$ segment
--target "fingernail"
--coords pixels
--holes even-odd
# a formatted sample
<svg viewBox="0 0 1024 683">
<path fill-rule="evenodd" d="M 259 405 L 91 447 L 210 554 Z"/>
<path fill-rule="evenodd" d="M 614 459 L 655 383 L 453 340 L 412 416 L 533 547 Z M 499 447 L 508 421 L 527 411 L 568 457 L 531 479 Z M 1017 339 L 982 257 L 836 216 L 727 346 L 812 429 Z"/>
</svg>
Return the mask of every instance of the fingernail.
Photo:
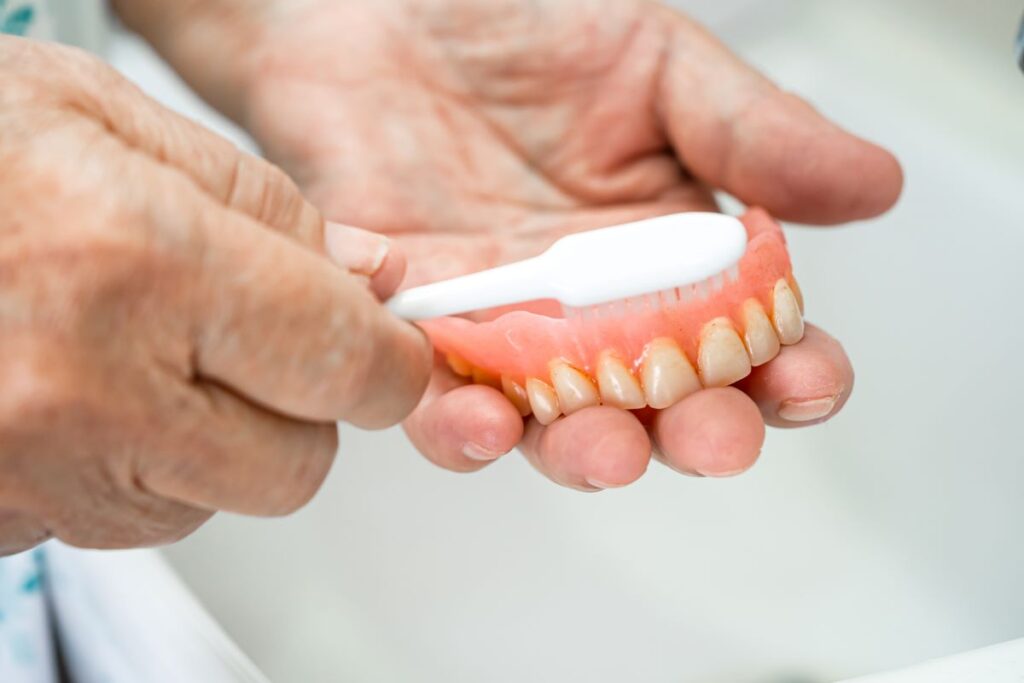
<svg viewBox="0 0 1024 683">
<path fill-rule="evenodd" d="M 710 478 L 726 478 L 736 476 L 747 471 L 750 466 L 744 466 L 736 469 L 725 471 L 701 472 L 698 476 Z"/>
<path fill-rule="evenodd" d="M 467 443 L 463 448 L 463 455 L 473 460 L 480 461 L 492 461 L 500 457 L 502 453 L 493 451 L 472 443 Z"/>
<path fill-rule="evenodd" d="M 325 247 L 329 256 L 334 263 L 355 273 L 371 276 L 380 269 L 390 250 L 390 239 L 370 231 L 327 221 L 325 225 Z"/>
<path fill-rule="evenodd" d="M 588 484 L 593 487 L 599 489 L 612 489 L 621 487 L 621 485 L 615 484 L 610 484 L 599 479 L 587 477 L 585 479 Z"/>
<path fill-rule="evenodd" d="M 839 397 L 838 395 L 805 400 L 786 400 L 781 403 L 777 412 L 778 416 L 785 420 L 793 422 L 803 422 L 812 421 L 827 416 L 833 409 Z"/>
</svg>

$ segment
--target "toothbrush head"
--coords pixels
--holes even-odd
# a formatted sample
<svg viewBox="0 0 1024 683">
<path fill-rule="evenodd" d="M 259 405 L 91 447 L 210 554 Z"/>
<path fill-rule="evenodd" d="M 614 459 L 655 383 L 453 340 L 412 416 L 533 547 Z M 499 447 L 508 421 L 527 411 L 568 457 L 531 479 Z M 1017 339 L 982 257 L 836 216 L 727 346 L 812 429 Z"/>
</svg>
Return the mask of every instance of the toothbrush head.
<svg viewBox="0 0 1024 683">
<path fill-rule="evenodd" d="M 665 308 L 695 298 L 706 298 L 739 277 L 737 265 L 746 250 L 747 234 L 743 224 L 734 217 L 708 212 L 690 212 L 656 217 L 618 226 L 570 235 L 561 239 L 539 258 L 546 262 L 552 296 L 560 302 L 568 314 L 597 314 L 639 307 Z"/>
<path fill-rule="evenodd" d="M 649 310 L 654 311 L 659 310 L 670 311 L 694 301 L 706 301 L 729 284 L 737 282 L 740 278 L 739 265 L 733 265 L 725 270 L 702 280 L 685 285 L 619 299 L 608 302 L 583 306 L 571 306 L 563 304 L 562 309 L 564 317 L 572 319 L 597 319 L 607 317 L 626 317 Z"/>
</svg>

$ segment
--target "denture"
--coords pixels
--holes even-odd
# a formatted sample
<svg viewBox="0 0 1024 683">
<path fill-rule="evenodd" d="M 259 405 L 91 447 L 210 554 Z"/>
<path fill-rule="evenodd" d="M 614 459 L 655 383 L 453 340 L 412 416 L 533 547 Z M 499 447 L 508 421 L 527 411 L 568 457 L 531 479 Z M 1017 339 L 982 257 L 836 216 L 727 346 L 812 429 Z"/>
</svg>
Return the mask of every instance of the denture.
<svg viewBox="0 0 1024 683">
<path fill-rule="evenodd" d="M 701 286 L 683 288 L 672 293 L 632 299 L 617 306 L 565 314 L 555 302 L 534 302 L 522 310 L 504 311 L 484 323 L 452 317 L 422 322 L 423 328 L 456 374 L 500 389 L 523 416 L 533 415 L 542 425 L 586 407 L 604 404 L 626 409 L 667 408 L 701 388 L 727 386 L 743 379 L 756 367 L 773 359 L 783 346 L 798 343 L 804 332 L 802 296 L 793 275 L 782 229 L 764 210 L 750 209 L 741 219 L 748 232 L 748 246 L 732 277 L 722 277 L 716 290 Z"/>
</svg>

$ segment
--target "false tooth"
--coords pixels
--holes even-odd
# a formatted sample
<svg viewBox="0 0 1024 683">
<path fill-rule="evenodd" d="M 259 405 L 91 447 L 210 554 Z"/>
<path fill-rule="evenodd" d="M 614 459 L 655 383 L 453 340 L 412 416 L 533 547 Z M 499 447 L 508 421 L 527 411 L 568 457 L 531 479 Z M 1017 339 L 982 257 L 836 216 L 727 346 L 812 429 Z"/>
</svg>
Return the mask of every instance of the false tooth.
<svg viewBox="0 0 1024 683">
<path fill-rule="evenodd" d="M 666 408 L 676 403 L 686 396 L 702 388 L 697 374 L 687 357 L 673 340 L 668 338 L 658 338 L 651 341 L 646 349 L 641 370 L 641 380 L 647 404 L 656 409 Z"/>
<path fill-rule="evenodd" d="M 568 415 L 583 408 L 601 404 L 598 392 L 591 380 L 576 368 L 562 361 L 556 361 L 551 364 L 551 378 L 562 412 Z"/>
<path fill-rule="evenodd" d="M 742 306 L 741 314 L 744 332 L 744 341 L 750 357 L 751 365 L 755 367 L 763 364 L 774 358 L 780 350 L 780 343 L 770 321 L 761 304 L 755 299 L 748 299 Z"/>
<path fill-rule="evenodd" d="M 791 274 L 788 279 L 788 283 L 793 292 L 798 304 L 802 316 L 805 312 L 805 307 L 803 295 L 798 283 Z"/>
<path fill-rule="evenodd" d="M 473 373 L 473 366 L 456 353 L 448 353 L 446 359 L 448 364 L 457 375 L 465 377 L 470 377 Z"/>
<path fill-rule="evenodd" d="M 751 370 L 751 362 L 746 349 L 728 318 L 716 318 L 706 324 L 702 330 L 698 358 L 701 380 L 706 387 L 722 387 L 733 383 L 747 376 Z"/>
<path fill-rule="evenodd" d="M 774 287 L 772 319 L 780 341 L 784 345 L 796 344 L 802 338 L 804 331 L 804 323 L 797 300 L 788 284 L 784 279 L 779 279 Z"/>
<path fill-rule="evenodd" d="M 613 354 L 605 351 L 599 358 L 597 366 L 597 380 L 602 403 L 625 409 L 637 409 L 646 406 L 647 402 L 639 383 L 624 363 Z"/>
<path fill-rule="evenodd" d="M 537 420 L 543 425 L 547 425 L 555 421 L 561 413 L 558 398 L 553 388 L 544 381 L 534 378 L 529 378 L 526 382 L 526 390 L 531 409 Z"/>
<path fill-rule="evenodd" d="M 529 398 L 525 389 L 515 381 L 503 376 L 501 382 L 503 393 L 516 408 L 523 417 L 528 416 L 531 412 Z"/>
</svg>

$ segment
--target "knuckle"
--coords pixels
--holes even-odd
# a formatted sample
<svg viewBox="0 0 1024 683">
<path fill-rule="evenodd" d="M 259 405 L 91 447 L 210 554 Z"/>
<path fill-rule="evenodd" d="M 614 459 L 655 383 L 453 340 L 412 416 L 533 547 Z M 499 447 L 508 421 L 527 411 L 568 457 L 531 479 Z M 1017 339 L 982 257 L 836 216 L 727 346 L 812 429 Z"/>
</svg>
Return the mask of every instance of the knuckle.
<svg viewBox="0 0 1024 683">
<path fill-rule="evenodd" d="M 164 545 L 181 540 L 193 532 L 210 517 L 210 513 L 191 509 L 172 502 L 156 499 L 141 503 L 137 500 L 122 498 L 109 503 L 97 511 L 96 506 L 70 506 L 63 503 L 52 517 L 51 526 L 53 535 L 70 545 L 78 547 L 102 549 L 120 549 Z"/>
<path fill-rule="evenodd" d="M 337 431 L 333 423 L 309 427 L 309 445 L 300 452 L 285 453 L 281 456 L 291 461 L 287 473 L 277 482 L 272 483 L 272 488 L 266 495 L 267 515 L 278 516 L 291 514 L 302 508 L 310 502 L 322 485 L 329 471 L 337 449 Z"/>
<path fill-rule="evenodd" d="M 212 512 L 199 509 L 166 498 L 152 492 L 145 484 L 136 464 L 129 468 L 131 474 L 122 480 L 122 506 L 125 511 L 123 516 L 133 521 L 133 533 L 136 538 L 132 540 L 131 545 L 164 545 L 181 540 L 196 530 L 212 516 Z"/>
<path fill-rule="evenodd" d="M 318 212 L 306 201 L 295 182 L 277 166 L 265 160 L 238 151 L 227 204 L 276 229 L 286 233 L 306 245 L 318 246 L 321 239 L 320 231 L 321 223 Z"/>
<path fill-rule="evenodd" d="M 125 527 L 125 532 L 117 536 L 108 536 L 102 541 L 112 547 L 132 547 L 165 545 L 179 541 L 190 535 L 209 518 L 209 514 L 184 515 L 177 511 L 149 510 L 129 514 L 130 525 Z"/>
</svg>

